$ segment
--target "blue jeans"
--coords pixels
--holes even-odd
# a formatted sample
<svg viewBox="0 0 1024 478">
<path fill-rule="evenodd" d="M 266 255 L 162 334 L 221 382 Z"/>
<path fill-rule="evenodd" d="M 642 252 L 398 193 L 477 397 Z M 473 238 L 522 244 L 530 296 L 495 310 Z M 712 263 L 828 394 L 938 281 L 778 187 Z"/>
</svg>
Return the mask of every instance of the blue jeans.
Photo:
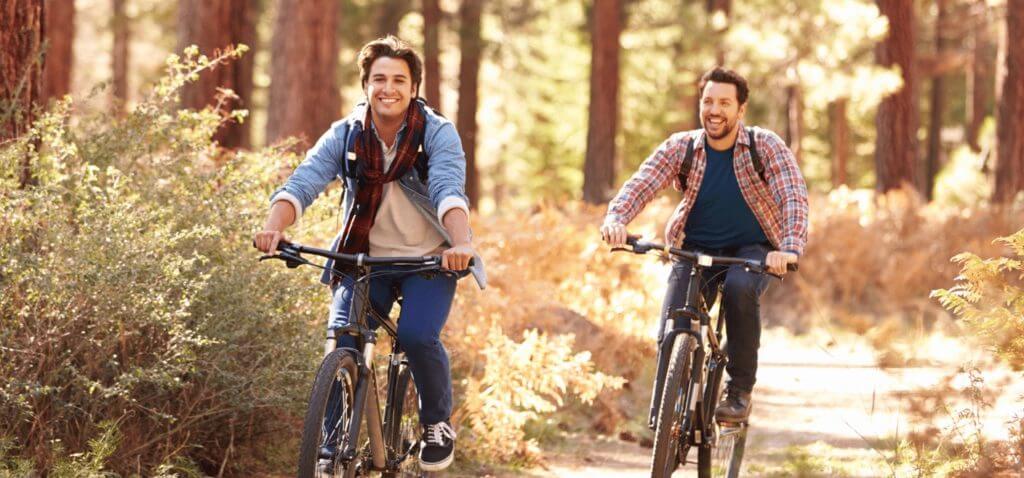
<svg viewBox="0 0 1024 478">
<path fill-rule="evenodd" d="M 702 296 L 709 309 L 714 303 L 719 285 L 724 281 L 722 304 L 720 310 L 725 316 L 725 328 L 728 341 L 727 346 L 729 386 L 748 392 L 752 390 L 755 383 L 761 331 L 760 312 L 760 298 L 770 284 L 771 276 L 763 275 L 745 271 L 741 266 L 717 266 L 704 269 L 702 276 L 704 284 Z M 674 263 L 669 277 L 659 333 L 659 344 L 664 334 L 665 323 L 671 311 L 681 308 L 685 305 L 687 288 L 690 280 L 691 264 L 685 260 Z M 683 249 L 699 251 L 709 255 L 738 257 L 763 261 L 770 249 L 763 243 L 724 249 L 705 249 L 685 245 Z M 689 328 L 689 323 L 676 323 L 677 328 Z"/>
<path fill-rule="evenodd" d="M 420 420 L 422 424 L 432 424 L 450 419 L 453 397 L 448 355 L 440 339 L 441 331 L 448 317 L 456 288 L 457 278 L 446 274 L 408 272 L 409 266 L 374 267 L 372 272 L 391 271 L 395 272 L 370 279 L 369 296 L 373 309 L 382 316 L 388 316 L 397 298 L 402 296 L 402 305 L 398 323 L 398 342 L 406 354 L 420 400 Z M 341 327 L 349 323 L 354 285 L 352 279 L 346 277 L 334 291 L 328 324 L 329 329 Z M 356 348 L 356 338 L 350 335 L 339 337 L 338 347 Z M 368 325 L 376 330 L 379 326 L 376 320 L 368 317 Z"/>
</svg>

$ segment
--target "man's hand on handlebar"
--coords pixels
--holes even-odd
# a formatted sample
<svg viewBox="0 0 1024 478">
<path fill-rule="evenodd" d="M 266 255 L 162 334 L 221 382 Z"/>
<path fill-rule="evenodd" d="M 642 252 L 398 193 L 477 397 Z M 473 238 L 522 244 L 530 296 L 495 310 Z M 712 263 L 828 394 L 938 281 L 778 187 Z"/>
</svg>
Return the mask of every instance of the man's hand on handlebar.
<svg viewBox="0 0 1024 478">
<path fill-rule="evenodd" d="M 277 247 L 279 242 L 287 240 L 283 232 L 274 230 L 263 230 L 256 233 L 253 240 L 255 248 L 267 254 L 276 255 L 278 252 Z"/>
<path fill-rule="evenodd" d="M 442 268 L 454 271 L 461 271 L 467 269 L 471 264 L 475 251 L 471 244 L 460 244 L 452 247 L 442 252 Z"/>
<path fill-rule="evenodd" d="M 787 271 L 787 266 L 790 264 L 796 264 L 798 261 L 798 256 L 793 253 L 781 251 L 771 251 L 766 255 L 765 264 L 770 272 L 779 276 L 784 276 Z"/>
<path fill-rule="evenodd" d="M 600 229 L 603 240 L 609 245 L 613 247 L 620 247 L 625 246 L 628 234 L 625 225 L 615 222 L 610 221 L 603 224 Z"/>
</svg>

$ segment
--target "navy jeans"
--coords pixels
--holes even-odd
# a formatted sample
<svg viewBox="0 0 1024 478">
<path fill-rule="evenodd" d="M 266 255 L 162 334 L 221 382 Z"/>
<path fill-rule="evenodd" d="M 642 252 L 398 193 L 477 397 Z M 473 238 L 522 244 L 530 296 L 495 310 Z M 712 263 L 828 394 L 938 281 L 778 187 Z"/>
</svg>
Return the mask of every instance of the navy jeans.
<svg viewBox="0 0 1024 478">
<path fill-rule="evenodd" d="M 448 317 L 456 288 L 457 278 L 447 274 L 407 272 L 410 266 L 374 267 L 373 272 L 393 271 L 397 272 L 370 279 L 369 295 L 373 309 L 382 316 L 388 315 L 398 297 L 402 296 L 402 305 L 398 323 L 398 340 L 406 354 L 420 400 L 420 421 L 424 424 L 433 424 L 449 419 L 452 411 L 452 388 L 448 355 L 440 339 L 441 331 Z M 334 291 L 328 328 L 337 328 L 348 324 L 353 294 L 353 281 L 347 277 Z M 356 347 L 355 337 L 347 335 L 339 337 L 338 347 Z M 369 319 L 368 324 L 375 329 L 380 326 L 375 320 Z"/>
<path fill-rule="evenodd" d="M 703 271 L 704 288 L 701 292 L 709 310 L 714 303 L 719 285 L 724 281 L 723 296 L 720 311 L 725 314 L 726 324 L 727 346 L 729 386 L 751 392 L 755 383 L 761 331 L 760 314 L 760 297 L 767 289 L 772 277 L 745 271 L 741 266 L 716 266 Z M 658 338 L 660 344 L 665 325 L 671 311 L 681 308 L 685 305 L 687 289 L 690 281 L 691 263 L 684 261 L 674 262 L 668 281 L 668 286 L 663 306 L 662 317 Z M 767 245 L 756 244 L 737 248 L 715 249 L 705 249 L 685 245 L 684 249 L 702 252 L 709 255 L 738 257 L 763 261 L 770 250 Z M 688 328 L 689 324 L 683 321 L 675 323 L 677 328 Z"/>
</svg>

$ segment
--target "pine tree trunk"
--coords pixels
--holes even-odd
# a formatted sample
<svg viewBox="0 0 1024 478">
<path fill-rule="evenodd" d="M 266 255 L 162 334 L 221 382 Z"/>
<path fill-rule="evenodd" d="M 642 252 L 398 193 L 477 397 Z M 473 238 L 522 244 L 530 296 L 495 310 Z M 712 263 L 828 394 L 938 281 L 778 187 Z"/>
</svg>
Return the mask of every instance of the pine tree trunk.
<svg viewBox="0 0 1024 478">
<path fill-rule="evenodd" d="M 728 47 L 728 42 L 724 41 L 727 32 L 729 27 L 729 19 L 731 12 L 731 0 L 706 0 L 706 9 L 711 26 L 715 36 L 714 40 L 716 65 L 721 66 L 727 63 L 726 54 Z M 722 23 L 716 24 L 721 19 Z"/>
<path fill-rule="evenodd" d="M 990 91 L 993 87 L 993 78 L 991 73 L 990 58 L 991 43 L 988 36 L 989 26 L 987 0 L 975 0 L 972 8 L 976 11 L 971 16 L 973 23 L 969 34 L 968 43 L 970 63 L 966 75 L 966 88 L 967 92 L 966 105 L 967 124 L 965 129 L 967 143 L 975 153 L 981 151 L 978 139 L 980 129 L 987 112 L 987 105 Z"/>
<path fill-rule="evenodd" d="M 804 127 L 803 114 L 804 107 L 803 104 L 802 92 L 799 85 L 793 84 L 786 88 L 787 102 L 786 114 L 787 120 L 786 136 L 787 143 L 795 158 L 798 162 L 802 162 L 802 143 Z"/>
<path fill-rule="evenodd" d="M 848 166 L 850 135 L 846 109 L 848 100 L 844 98 L 840 98 L 829 104 L 829 120 L 832 151 L 831 171 L 833 188 L 848 184 Z"/>
<path fill-rule="evenodd" d="M 476 157 L 476 145 L 477 125 L 476 116 L 478 105 L 478 83 L 482 42 L 480 29 L 483 0 L 463 0 L 460 9 L 460 46 L 461 52 L 459 82 L 459 92 L 457 118 L 457 124 L 466 158 L 466 192 L 471 204 L 478 204 L 480 197 L 480 183 Z"/>
<path fill-rule="evenodd" d="M 916 95 L 916 77 L 914 47 L 914 30 L 915 26 L 913 3 L 905 0 L 878 0 L 879 9 L 889 20 L 889 31 L 886 37 L 876 48 L 876 55 L 879 64 L 884 67 L 897 66 L 902 73 L 903 85 L 898 91 L 885 98 L 879 106 L 876 121 L 877 135 L 875 153 L 876 177 L 876 189 L 882 193 L 908 185 L 912 187 L 916 184 L 915 164 L 917 157 L 917 146 L 916 135 L 919 123 Z"/>
<path fill-rule="evenodd" d="M 399 36 L 399 24 L 404 17 L 410 10 L 412 3 L 404 0 L 384 0 L 378 8 L 378 36 L 383 37 L 390 35 Z"/>
<path fill-rule="evenodd" d="M 7 0 L 0 8 L 0 38 L 0 141 L 16 138 L 26 132 L 34 119 L 34 107 L 41 98 L 42 69 L 41 65 L 42 43 L 45 30 L 42 0 Z M 28 155 L 22 161 L 19 184 L 23 188 L 34 182 Z"/>
<path fill-rule="evenodd" d="M 934 185 L 941 163 L 941 135 L 945 101 L 945 84 L 943 74 L 939 72 L 933 76 L 930 99 L 928 137 L 924 176 L 924 186 L 923 191 L 928 201 L 932 200 L 934 196 Z M 947 28 L 947 0 L 937 0 L 937 13 L 935 23 L 936 58 L 942 58 L 946 52 L 948 42 L 943 35 Z"/>
<path fill-rule="evenodd" d="M 272 46 L 271 71 L 267 128 L 267 142 L 273 143 L 292 136 L 301 139 L 297 149 L 303 149 L 312 145 L 341 114 L 341 102 L 337 76 L 339 48 L 337 28 L 340 19 L 339 2 L 332 0 L 279 0 Z"/>
<path fill-rule="evenodd" d="M 112 74 L 112 90 L 115 109 L 120 112 L 124 112 L 124 107 L 129 99 L 128 70 L 130 55 L 129 45 L 130 41 L 130 23 L 125 10 L 127 0 L 112 0 L 113 14 L 113 21 L 112 25 L 113 35 Z"/>
<path fill-rule="evenodd" d="M 44 3 L 44 22 L 46 26 L 45 36 L 47 43 L 43 68 L 42 91 L 42 101 L 46 102 L 53 98 L 59 98 L 70 92 L 71 71 L 73 63 L 73 53 L 72 49 L 75 27 L 75 7 L 73 0 L 51 0 Z"/>
<path fill-rule="evenodd" d="M 250 51 L 241 57 L 202 73 L 197 81 L 187 84 L 181 91 L 182 108 L 200 109 L 218 102 L 217 88 L 229 88 L 236 94 L 237 98 L 226 102 L 220 107 L 224 111 L 251 108 L 251 98 L 253 86 L 253 71 L 256 34 L 255 27 L 259 4 L 258 0 L 181 0 L 179 7 L 179 50 L 195 43 L 202 53 L 212 57 L 217 51 L 232 45 L 244 44 L 250 47 Z M 250 132 L 249 123 L 232 121 L 222 125 L 213 138 L 224 148 L 247 148 L 250 144 Z"/>
<path fill-rule="evenodd" d="M 620 38 L 622 27 L 622 8 L 619 0 L 594 0 L 591 39 L 592 52 L 587 145 L 584 168 L 583 200 L 595 204 L 605 203 L 613 193 L 615 174 L 615 144 L 617 129 L 618 109 Z"/>
<path fill-rule="evenodd" d="M 424 77 L 424 90 L 421 95 L 436 109 L 440 110 L 442 101 L 440 92 L 441 76 L 441 70 L 439 58 L 439 30 L 442 16 L 438 0 L 423 0 L 424 38 Z"/>
<path fill-rule="evenodd" d="M 1005 72 L 1005 76 L 1001 80 L 1001 95 L 998 102 L 996 162 L 993 201 L 999 203 L 1010 203 L 1024 188 L 1024 110 L 1024 47 L 1019 39 L 1024 38 L 1024 0 L 1007 0 L 1006 27 L 1005 37 L 1001 40 L 1006 42 L 1005 65 L 1001 70 Z"/>
</svg>

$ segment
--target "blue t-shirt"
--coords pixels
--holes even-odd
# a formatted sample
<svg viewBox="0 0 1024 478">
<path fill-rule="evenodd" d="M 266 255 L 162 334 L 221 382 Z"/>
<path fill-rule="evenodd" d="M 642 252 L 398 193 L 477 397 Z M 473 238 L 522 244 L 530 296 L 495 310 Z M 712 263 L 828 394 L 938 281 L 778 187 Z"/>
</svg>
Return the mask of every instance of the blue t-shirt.
<svg viewBox="0 0 1024 478">
<path fill-rule="evenodd" d="M 697 246 L 712 249 L 728 248 L 769 242 L 757 219 L 743 197 L 735 174 L 733 157 L 734 147 L 724 151 L 718 151 L 705 144 L 707 167 L 693 207 L 688 217 L 685 227 L 685 242 Z"/>
</svg>

